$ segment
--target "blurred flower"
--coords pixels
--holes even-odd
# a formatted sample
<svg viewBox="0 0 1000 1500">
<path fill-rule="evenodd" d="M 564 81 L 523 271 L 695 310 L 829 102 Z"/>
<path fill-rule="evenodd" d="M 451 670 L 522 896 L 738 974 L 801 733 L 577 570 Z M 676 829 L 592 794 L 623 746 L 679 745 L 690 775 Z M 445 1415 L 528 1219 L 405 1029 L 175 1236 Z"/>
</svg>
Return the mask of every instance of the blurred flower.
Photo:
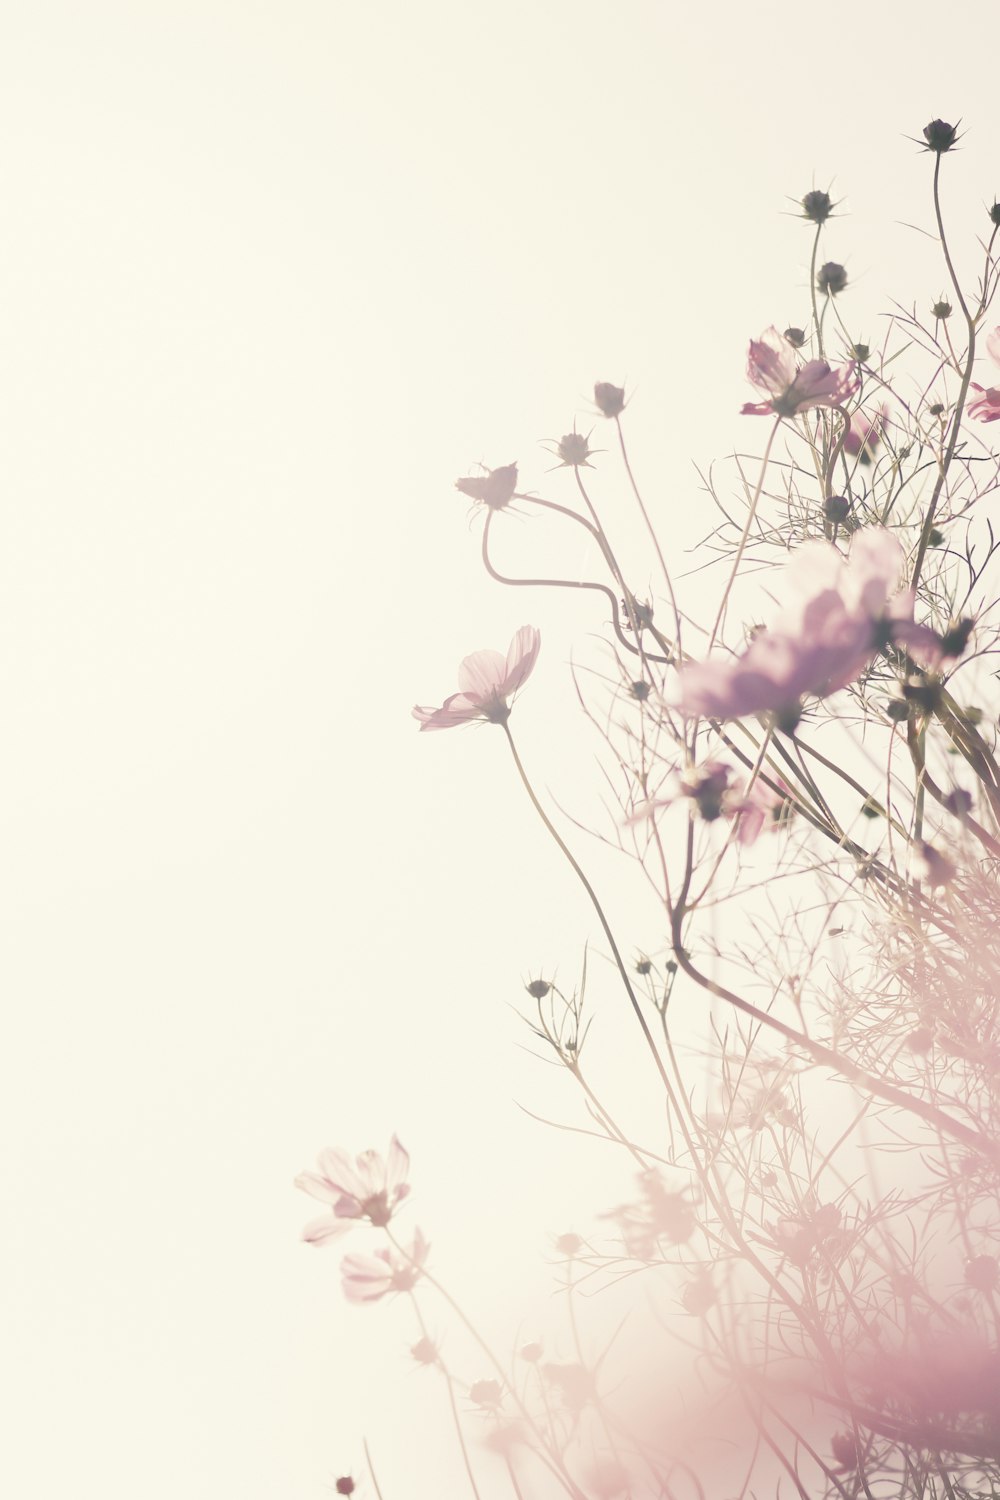
<svg viewBox="0 0 1000 1500">
<path fill-rule="evenodd" d="M 789 341 L 772 325 L 756 340 L 749 342 L 747 373 L 749 381 L 770 398 L 765 402 L 743 404 L 742 414 L 791 417 L 808 409 L 821 406 L 842 406 L 858 390 L 859 380 L 855 364 L 848 363 L 835 370 L 824 360 L 811 360 L 800 366 Z"/>
<path fill-rule="evenodd" d="M 505 658 L 492 649 L 479 651 L 462 660 L 458 674 L 460 692 L 451 696 L 438 709 L 415 706 L 412 715 L 420 721 L 421 731 L 449 728 L 480 718 L 499 724 L 506 723 L 510 711 L 507 701 L 523 684 L 531 674 L 540 648 L 540 633 L 534 626 L 522 626 L 514 636 Z"/>
<path fill-rule="evenodd" d="M 322 1244 L 344 1232 L 350 1226 L 348 1221 L 366 1218 L 375 1226 L 383 1227 L 389 1223 L 397 1206 L 410 1193 L 406 1180 L 410 1157 L 393 1135 L 386 1162 L 374 1149 L 361 1153 L 353 1163 L 349 1154 L 341 1149 L 327 1148 L 318 1157 L 319 1173 L 303 1172 L 295 1180 L 295 1185 L 315 1198 L 332 1204 L 333 1215 L 307 1225 L 302 1236 L 309 1243 Z"/>
<path fill-rule="evenodd" d="M 1000 419 L 1000 388 L 995 387 L 986 389 L 972 381 L 969 387 L 980 394 L 970 402 L 968 407 L 969 415 L 978 420 L 988 422 Z M 987 338 L 987 350 L 993 362 L 1000 366 L 1000 325 Z"/>
<path fill-rule="evenodd" d="M 588 460 L 594 451 L 589 446 L 589 437 L 576 432 L 575 427 L 573 432 L 566 434 L 554 445 L 553 450 L 560 460 L 562 466 L 571 467 L 589 466 Z"/>
<path fill-rule="evenodd" d="M 783 333 L 783 337 L 793 348 L 797 350 L 802 348 L 806 341 L 806 334 L 804 330 L 797 327 L 792 326 L 785 329 Z"/>
<path fill-rule="evenodd" d="M 594 401 L 601 414 L 608 418 L 614 418 L 620 415 L 625 406 L 625 392 L 623 388 L 619 388 L 608 382 L 597 382 L 594 387 Z"/>
<path fill-rule="evenodd" d="M 494 1379 L 480 1379 L 472 1383 L 469 1392 L 469 1397 L 475 1405 L 488 1410 L 497 1410 L 502 1403 L 502 1388 L 500 1382 Z"/>
<path fill-rule="evenodd" d="M 335 1490 L 338 1495 L 349 1495 L 353 1494 L 356 1488 L 355 1482 L 351 1476 L 340 1476 L 335 1483 Z"/>
<path fill-rule="evenodd" d="M 492 509 L 503 509 L 512 499 L 517 485 L 518 471 L 516 462 L 488 471 L 483 475 L 460 478 L 455 483 L 455 487 L 464 494 Z"/>
<path fill-rule="evenodd" d="M 817 224 L 822 224 L 832 215 L 834 205 L 828 193 L 821 190 L 811 190 L 801 200 L 801 205 L 804 217 Z"/>
<path fill-rule="evenodd" d="M 876 412 L 870 414 L 860 410 L 853 412 L 844 441 L 844 451 L 853 456 L 858 454 L 862 463 L 871 463 L 876 448 L 883 438 L 889 415 L 888 408 L 884 405 Z"/>
<path fill-rule="evenodd" d="M 817 274 L 817 289 L 825 295 L 836 295 L 846 288 L 848 277 L 846 269 L 842 264 L 830 261 L 824 264 Z"/>
<path fill-rule="evenodd" d="M 410 1291 L 420 1276 L 430 1246 L 417 1228 L 409 1253 L 404 1253 L 392 1247 L 380 1249 L 372 1255 L 357 1253 L 347 1255 L 341 1263 L 342 1289 L 348 1301 L 359 1304 L 376 1301 L 389 1293 Z"/>
<path fill-rule="evenodd" d="M 632 1258 L 648 1262 L 657 1257 L 661 1237 L 674 1246 L 690 1240 L 698 1227 L 694 1212 L 683 1191 L 670 1191 L 658 1170 L 653 1168 L 640 1173 L 638 1179 L 641 1196 L 639 1201 L 625 1204 L 599 1216 L 615 1221 L 621 1233 L 626 1252 Z"/>
<path fill-rule="evenodd" d="M 765 827 L 775 830 L 789 817 L 794 807 L 789 788 L 779 776 L 775 779 L 780 790 L 774 790 L 759 775 L 754 781 L 749 793 L 738 802 L 733 802 L 728 810 L 737 820 L 737 842 L 746 848 L 753 845 Z"/>
<path fill-rule="evenodd" d="M 425 1366 L 432 1366 L 438 1362 L 438 1349 L 434 1342 L 428 1337 L 424 1336 L 413 1345 L 410 1350 L 411 1355 L 416 1362 Z"/>
<path fill-rule="evenodd" d="M 759 632 L 737 661 L 711 661 L 686 667 L 680 673 L 681 712 L 691 717 L 704 715 L 723 719 L 770 711 L 782 716 L 796 715 L 804 696 L 824 697 L 853 682 L 882 645 L 898 645 L 934 665 L 941 659 L 941 637 L 912 621 L 913 590 L 894 591 L 904 564 L 900 543 L 885 529 L 870 527 L 856 533 L 848 563 L 830 543 L 808 543 L 796 552 L 785 575 L 791 591 L 800 595 L 800 602 L 774 628 Z"/>
</svg>

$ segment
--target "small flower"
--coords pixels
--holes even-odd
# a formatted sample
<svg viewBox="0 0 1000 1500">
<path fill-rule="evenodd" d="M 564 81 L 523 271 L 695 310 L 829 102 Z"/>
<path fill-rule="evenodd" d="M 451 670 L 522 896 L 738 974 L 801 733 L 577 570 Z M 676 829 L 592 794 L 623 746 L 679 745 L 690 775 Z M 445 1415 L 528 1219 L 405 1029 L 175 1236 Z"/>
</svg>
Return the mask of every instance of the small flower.
<svg viewBox="0 0 1000 1500">
<path fill-rule="evenodd" d="M 957 127 L 936 118 L 923 128 L 923 135 L 927 144 L 926 149 L 936 154 L 942 154 L 950 150 L 956 142 L 957 136 Z"/>
<path fill-rule="evenodd" d="M 821 190 L 811 190 L 801 200 L 801 206 L 803 210 L 803 217 L 817 224 L 823 224 L 832 214 L 834 206 L 828 193 Z"/>
<path fill-rule="evenodd" d="M 601 414 L 608 418 L 617 418 L 625 408 L 625 392 L 623 388 L 619 388 L 608 382 L 597 382 L 594 387 L 594 401 Z"/>
<path fill-rule="evenodd" d="M 432 1366 L 438 1362 L 438 1348 L 429 1337 L 424 1336 L 410 1348 L 411 1357 L 419 1364 L 426 1366 Z"/>
<path fill-rule="evenodd" d="M 528 994 L 533 998 L 537 1000 L 543 999 L 547 996 L 551 989 L 551 984 L 540 978 L 530 981 L 525 987 Z"/>
<path fill-rule="evenodd" d="M 327 1148 L 318 1157 L 319 1173 L 303 1172 L 295 1180 L 295 1185 L 312 1196 L 333 1206 L 333 1216 L 307 1224 L 302 1237 L 309 1243 L 322 1244 L 344 1232 L 349 1226 L 348 1221 L 366 1218 L 376 1227 L 383 1227 L 389 1223 L 397 1206 L 410 1192 L 406 1179 L 409 1166 L 409 1155 L 393 1135 L 386 1162 L 374 1149 L 361 1153 L 353 1163 L 349 1154 L 341 1149 Z"/>
<path fill-rule="evenodd" d="M 449 697 L 438 709 L 416 706 L 412 716 L 420 721 L 421 731 L 449 728 L 481 718 L 496 724 L 506 724 L 510 711 L 507 700 L 522 686 L 533 670 L 540 647 L 540 633 L 534 626 L 522 626 L 514 636 L 505 658 L 492 649 L 479 651 L 462 660 L 458 673 L 460 692 Z"/>
<path fill-rule="evenodd" d="M 569 467 L 590 466 L 588 461 L 594 450 L 589 447 L 589 436 L 578 433 L 574 430 L 570 433 L 564 435 L 555 445 L 553 450 L 559 458 L 562 466 Z"/>
<path fill-rule="evenodd" d="M 843 446 L 846 453 L 859 456 L 859 461 L 863 464 L 871 464 L 876 448 L 883 439 L 889 415 L 888 408 L 883 405 L 877 412 L 867 413 L 861 410 L 855 411 L 852 415 Z"/>
<path fill-rule="evenodd" d="M 460 478 L 455 483 L 455 487 L 464 494 L 494 510 L 505 508 L 512 499 L 517 486 L 518 473 L 517 464 L 513 463 L 488 471 L 483 475 Z"/>
<path fill-rule="evenodd" d="M 844 405 L 858 389 L 859 381 L 855 364 L 849 363 L 835 370 L 824 360 L 811 360 L 800 366 L 788 341 L 772 326 L 749 345 L 747 372 L 749 381 L 770 398 L 761 403 L 745 403 L 742 414 L 792 416 L 814 407 Z"/>
<path fill-rule="evenodd" d="M 356 1486 L 354 1479 L 350 1475 L 338 1477 L 335 1483 L 335 1490 L 338 1495 L 350 1495 L 355 1492 Z"/>
<path fill-rule="evenodd" d="M 341 1263 L 342 1289 L 348 1301 L 359 1304 L 377 1301 L 388 1294 L 411 1291 L 418 1279 L 430 1248 L 421 1232 L 417 1228 L 409 1253 L 390 1248 L 379 1249 L 374 1255 L 355 1253 L 347 1255 Z"/>
<path fill-rule="evenodd" d="M 934 303 L 931 310 L 935 318 L 943 321 L 948 319 L 952 314 L 952 305 L 946 300 L 942 298 Z"/>
<path fill-rule="evenodd" d="M 995 387 L 986 389 L 972 381 L 971 388 L 979 394 L 968 405 L 969 416 L 984 422 L 990 422 L 1000 419 L 1000 388 Z M 987 338 L 987 350 L 993 362 L 1000 366 L 1000 325 Z"/>
<path fill-rule="evenodd" d="M 500 1382 L 494 1379 L 480 1379 L 472 1383 L 469 1392 L 469 1399 L 476 1405 L 486 1410 L 495 1411 L 501 1406 L 503 1397 L 502 1388 Z"/>
<path fill-rule="evenodd" d="M 845 267 L 839 263 L 831 262 L 824 263 L 817 274 L 817 288 L 824 295 L 836 295 L 844 290 L 847 284 L 848 278 Z"/>
<path fill-rule="evenodd" d="M 555 1240 L 555 1248 L 563 1255 L 570 1259 L 575 1258 L 583 1247 L 583 1240 L 575 1233 L 569 1232 L 561 1235 Z"/>
<path fill-rule="evenodd" d="M 803 329 L 796 327 L 788 327 L 783 332 L 783 337 L 794 349 L 798 350 L 802 348 L 806 342 L 807 335 Z"/>
</svg>

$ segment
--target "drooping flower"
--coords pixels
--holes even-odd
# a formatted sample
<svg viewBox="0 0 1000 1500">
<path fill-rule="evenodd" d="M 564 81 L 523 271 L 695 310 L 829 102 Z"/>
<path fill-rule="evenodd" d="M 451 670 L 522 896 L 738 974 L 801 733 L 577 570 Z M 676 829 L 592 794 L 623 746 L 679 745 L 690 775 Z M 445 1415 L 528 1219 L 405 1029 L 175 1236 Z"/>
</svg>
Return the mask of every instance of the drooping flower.
<svg viewBox="0 0 1000 1500">
<path fill-rule="evenodd" d="M 510 503 L 516 489 L 518 476 L 517 464 L 513 463 L 489 470 L 484 475 L 463 477 L 455 481 L 455 487 L 462 493 L 494 510 L 502 509 Z"/>
<path fill-rule="evenodd" d="M 449 697 L 440 708 L 414 707 L 413 716 L 420 721 L 421 731 L 451 728 L 480 718 L 496 724 L 506 724 L 510 711 L 508 701 L 531 675 L 540 647 L 540 632 L 533 626 L 522 626 L 515 635 L 505 658 L 495 650 L 481 650 L 465 658 L 460 665 L 458 675 L 460 691 Z"/>
<path fill-rule="evenodd" d="M 680 672 L 681 713 L 725 719 L 770 711 L 781 717 L 796 717 L 805 696 L 824 697 L 853 682 L 881 646 L 895 645 L 906 649 L 925 665 L 938 665 L 943 657 L 941 636 L 913 622 L 913 590 L 896 590 L 904 560 L 899 542 L 884 528 L 870 527 L 856 533 L 848 563 L 828 542 L 809 543 L 796 553 L 785 575 L 789 591 L 800 598 L 774 628 L 758 633 L 742 655 L 733 661 L 711 661 L 686 667 Z"/>
<path fill-rule="evenodd" d="M 985 388 L 972 381 L 969 387 L 979 394 L 970 402 L 968 408 L 969 416 L 987 423 L 1000 419 L 1000 387 Z M 987 350 L 994 363 L 1000 366 L 1000 325 L 987 338 Z"/>
<path fill-rule="evenodd" d="M 861 463 L 870 463 L 874 456 L 874 451 L 883 438 L 889 415 L 888 407 L 882 405 L 877 412 L 867 413 L 861 410 L 853 412 L 843 445 L 844 451 L 851 456 L 858 455 Z"/>
<path fill-rule="evenodd" d="M 859 378 L 855 362 L 849 362 L 834 370 L 826 360 L 814 359 L 799 365 L 792 344 L 772 325 L 756 340 L 751 340 L 748 353 L 747 375 L 750 382 L 767 395 L 767 401 L 743 404 L 742 414 L 792 417 L 803 411 L 820 406 L 843 406 L 859 389 Z"/>
<path fill-rule="evenodd" d="M 353 1161 L 348 1153 L 338 1148 L 326 1148 L 318 1158 L 319 1172 L 304 1172 L 295 1178 L 295 1185 L 311 1196 L 332 1205 L 332 1214 L 307 1224 L 302 1236 L 308 1243 L 323 1244 L 345 1232 L 355 1220 L 366 1219 L 379 1228 L 389 1223 L 397 1207 L 410 1191 L 406 1178 L 409 1166 L 409 1155 L 393 1135 L 386 1161 L 374 1149 L 363 1152 Z"/>
<path fill-rule="evenodd" d="M 377 1301 L 388 1294 L 410 1291 L 419 1279 L 430 1247 L 418 1228 L 408 1252 L 402 1252 L 393 1247 L 381 1248 L 373 1254 L 353 1253 L 345 1256 L 341 1264 L 342 1288 L 347 1301 L 360 1304 Z"/>
</svg>

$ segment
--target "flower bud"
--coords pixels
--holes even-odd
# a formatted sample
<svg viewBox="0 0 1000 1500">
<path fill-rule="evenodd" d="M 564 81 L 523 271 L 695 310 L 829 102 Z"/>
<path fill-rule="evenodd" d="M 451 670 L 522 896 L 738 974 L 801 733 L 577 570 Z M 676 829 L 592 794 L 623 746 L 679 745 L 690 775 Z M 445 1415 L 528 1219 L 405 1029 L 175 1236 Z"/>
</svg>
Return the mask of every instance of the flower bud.
<svg viewBox="0 0 1000 1500">
<path fill-rule="evenodd" d="M 821 190 L 811 190 L 800 200 L 804 218 L 821 225 L 830 217 L 833 211 L 833 204 L 829 194 Z"/>
<path fill-rule="evenodd" d="M 354 1480 L 349 1476 L 342 1476 L 337 1479 L 335 1485 L 335 1490 L 338 1495 L 350 1495 L 354 1493 L 356 1486 Z"/>
<path fill-rule="evenodd" d="M 934 547 L 938 547 L 942 545 L 945 540 L 944 534 L 934 527 L 929 534 L 928 539 L 928 545 Z"/>
<path fill-rule="evenodd" d="M 993 204 L 989 210 L 989 217 L 994 225 L 1000 227 L 1000 201 Z"/>
<path fill-rule="evenodd" d="M 502 1402 L 502 1389 L 499 1381 L 492 1379 L 482 1379 L 474 1382 L 469 1391 L 469 1397 L 475 1404 L 488 1409 L 498 1409 Z"/>
<path fill-rule="evenodd" d="M 929 150 L 937 154 L 942 154 L 950 150 L 957 140 L 957 127 L 937 118 L 924 127 L 923 134 Z"/>
<path fill-rule="evenodd" d="M 644 977 L 648 975 L 652 969 L 652 962 L 648 958 L 644 957 L 635 962 L 635 969 L 636 973 Z"/>
<path fill-rule="evenodd" d="M 555 1246 L 558 1251 L 569 1258 L 574 1258 L 583 1247 L 583 1241 L 574 1233 L 570 1232 L 559 1236 L 555 1242 Z"/>
<path fill-rule="evenodd" d="M 594 401 L 602 415 L 608 418 L 617 418 L 625 408 L 625 392 L 623 388 L 619 388 L 608 382 L 597 382 L 594 387 Z"/>
<path fill-rule="evenodd" d="M 890 700 L 885 707 L 885 711 L 890 720 L 894 722 L 903 722 L 909 717 L 909 706 L 906 701 L 898 700 Z"/>
<path fill-rule="evenodd" d="M 485 475 L 460 478 L 455 483 L 455 487 L 462 493 L 492 509 L 502 509 L 512 500 L 517 484 L 517 464 L 513 463 L 487 471 Z"/>
<path fill-rule="evenodd" d="M 944 809 L 961 820 L 970 814 L 972 807 L 972 796 L 966 789 L 956 788 L 946 795 L 943 801 Z"/>
<path fill-rule="evenodd" d="M 437 1347 L 431 1339 L 425 1336 L 412 1346 L 410 1352 L 414 1360 L 421 1365 L 430 1366 L 436 1364 L 438 1357 Z"/>
<path fill-rule="evenodd" d="M 825 295 L 835 295 L 843 291 L 847 285 L 848 277 L 845 267 L 839 263 L 831 262 L 824 263 L 817 275 L 817 289 Z"/>
<path fill-rule="evenodd" d="M 543 999 L 547 996 L 551 989 L 551 984 L 540 978 L 530 981 L 525 987 L 530 996 L 537 1000 Z"/>
<path fill-rule="evenodd" d="M 802 348 L 806 341 L 806 332 L 800 328 L 794 327 L 789 327 L 784 330 L 783 336 L 792 347 L 797 350 Z"/>
<path fill-rule="evenodd" d="M 559 441 L 556 447 L 556 452 L 564 466 L 573 467 L 586 466 L 591 453 L 587 436 L 574 432 L 563 436 Z"/>
<path fill-rule="evenodd" d="M 947 320 L 951 315 L 953 310 L 951 305 L 947 300 L 942 298 L 934 303 L 931 310 L 935 318 L 941 320 Z"/>
<path fill-rule="evenodd" d="M 933 403 L 928 408 L 928 414 L 936 418 L 941 416 L 944 414 L 945 408 L 942 403 Z"/>
<path fill-rule="evenodd" d="M 847 520 L 851 510 L 851 501 L 845 496 L 829 496 L 824 504 L 824 513 L 826 520 L 835 525 L 843 524 Z"/>
<path fill-rule="evenodd" d="M 835 1461 L 836 1468 L 843 1470 L 858 1470 L 860 1457 L 856 1440 L 852 1434 L 845 1432 L 834 1433 L 830 1441 L 831 1452 Z"/>
<path fill-rule="evenodd" d="M 631 683 L 629 689 L 631 696 L 642 703 L 648 699 L 650 691 L 650 686 L 646 681 L 638 680 Z"/>
<path fill-rule="evenodd" d="M 967 647 L 976 622 L 970 617 L 964 617 L 949 627 L 942 637 L 942 649 L 945 656 L 957 658 L 963 654 Z"/>
<path fill-rule="evenodd" d="M 853 358 L 861 362 L 867 361 L 870 355 L 870 346 L 862 341 L 853 345 L 851 353 Z"/>
</svg>

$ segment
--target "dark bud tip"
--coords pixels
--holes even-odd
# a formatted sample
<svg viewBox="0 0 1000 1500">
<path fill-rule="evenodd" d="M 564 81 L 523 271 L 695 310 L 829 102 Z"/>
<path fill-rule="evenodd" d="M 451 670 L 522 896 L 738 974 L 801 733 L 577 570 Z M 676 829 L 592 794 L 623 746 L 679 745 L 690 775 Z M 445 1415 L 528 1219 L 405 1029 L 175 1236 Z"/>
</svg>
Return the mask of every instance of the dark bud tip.
<svg viewBox="0 0 1000 1500">
<path fill-rule="evenodd" d="M 635 963 L 635 970 L 639 975 L 644 976 L 648 975 L 652 969 L 652 962 L 647 958 L 642 958 Z"/>
<path fill-rule="evenodd" d="M 945 299 L 941 299 L 932 304 L 932 312 L 935 318 L 941 320 L 947 320 L 951 315 L 953 310 L 951 304 Z"/>
<path fill-rule="evenodd" d="M 934 403 L 929 406 L 928 411 L 930 415 L 936 418 L 941 416 L 944 414 L 945 408 L 942 403 Z"/>
<path fill-rule="evenodd" d="M 929 534 L 928 539 L 928 545 L 934 547 L 938 547 L 942 545 L 945 540 L 944 534 L 934 527 Z"/>
<path fill-rule="evenodd" d="M 937 118 L 924 127 L 923 134 L 928 150 L 941 155 L 951 149 L 957 140 L 957 127 Z"/>
<path fill-rule="evenodd" d="M 801 205 L 804 217 L 814 223 L 822 224 L 832 215 L 834 206 L 828 193 L 821 190 L 812 190 L 801 199 Z"/>
<path fill-rule="evenodd" d="M 1000 227 L 1000 201 L 993 203 L 989 210 L 989 217 L 994 225 Z"/>
<path fill-rule="evenodd" d="M 531 981 L 526 985 L 526 989 L 530 996 L 537 1000 L 541 1000 L 547 996 L 551 989 L 551 984 L 540 978 Z"/>
<path fill-rule="evenodd" d="M 631 683 L 629 689 L 631 696 L 642 703 L 648 699 L 650 692 L 650 686 L 646 681 L 638 680 Z"/>
<path fill-rule="evenodd" d="M 824 514 L 827 521 L 835 525 L 843 524 L 847 519 L 851 510 L 851 501 L 845 496 L 831 496 L 824 502 Z"/>
<path fill-rule="evenodd" d="M 960 657 L 967 648 L 975 623 L 973 619 L 965 617 L 961 619 L 947 630 L 942 638 L 942 648 L 945 655 L 951 657 Z"/>
<path fill-rule="evenodd" d="M 848 278 L 846 268 L 838 262 L 827 262 L 820 269 L 817 275 L 817 288 L 823 295 L 836 295 L 846 288 Z"/>
<path fill-rule="evenodd" d="M 806 341 L 806 334 L 803 329 L 795 327 L 789 327 L 784 330 L 783 336 L 790 345 L 797 350 L 802 348 Z"/>
<path fill-rule="evenodd" d="M 896 700 L 892 700 L 887 703 L 885 711 L 890 720 L 894 722 L 903 722 L 908 718 L 909 712 L 909 707 L 907 701 Z"/>
</svg>

